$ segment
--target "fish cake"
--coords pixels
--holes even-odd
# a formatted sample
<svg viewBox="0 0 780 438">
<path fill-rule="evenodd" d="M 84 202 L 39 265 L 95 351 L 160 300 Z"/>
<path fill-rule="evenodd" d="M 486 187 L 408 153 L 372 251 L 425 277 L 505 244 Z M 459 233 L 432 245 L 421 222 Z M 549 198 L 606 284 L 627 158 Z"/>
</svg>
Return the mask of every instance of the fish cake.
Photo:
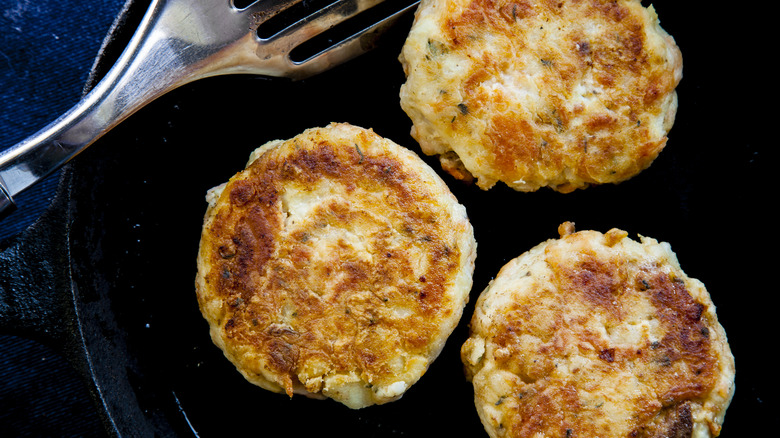
<svg viewBox="0 0 780 438">
<path fill-rule="evenodd" d="M 594 231 L 574 232 L 571 222 L 561 226 L 561 238 L 544 242 L 506 264 L 479 297 L 470 324 L 470 336 L 460 349 L 467 376 L 473 383 L 476 409 L 490 437 L 718 437 L 734 390 L 735 365 L 725 332 L 716 317 L 716 310 L 703 283 L 684 274 L 669 245 L 644 236 L 639 243 L 627 237 L 627 233 L 616 228 L 604 234 Z"/>
<path fill-rule="evenodd" d="M 414 153 L 369 130 L 343 123 L 334 123 L 322 128 L 312 128 L 289 140 L 270 141 L 253 152 L 245 169 L 207 194 L 208 203 L 197 260 L 196 290 L 199 306 L 210 327 L 211 338 L 247 380 L 270 391 L 333 399 L 355 409 L 399 399 L 426 371 L 461 318 L 471 287 L 477 247 L 466 212 L 438 175 Z"/>
<path fill-rule="evenodd" d="M 682 77 L 682 55 L 673 38 L 661 27 L 654 7 L 643 8 L 639 0 L 422 0 L 399 58 L 407 78 L 400 91 L 400 104 L 413 123 L 411 132 L 425 154 L 439 156 L 443 168 L 458 179 L 473 181 L 485 191 L 501 181 L 517 191 L 530 192 L 545 187 L 564 193 L 598 184 L 617 183 L 631 178 L 649 166 L 664 148 L 678 108 L 676 88 Z"/>
</svg>

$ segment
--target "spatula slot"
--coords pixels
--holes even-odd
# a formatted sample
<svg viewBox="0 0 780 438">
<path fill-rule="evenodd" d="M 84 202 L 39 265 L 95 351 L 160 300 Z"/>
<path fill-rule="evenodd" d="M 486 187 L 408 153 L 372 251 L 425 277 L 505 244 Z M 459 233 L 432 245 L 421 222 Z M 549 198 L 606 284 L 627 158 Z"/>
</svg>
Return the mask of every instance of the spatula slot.
<svg viewBox="0 0 780 438">
<path fill-rule="evenodd" d="M 334 0 L 303 0 L 296 3 L 277 13 L 260 24 L 257 29 L 257 35 L 262 39 L 270 38 L 287 28 L 297 23 L 316 12 L 338 2 Z"/>
<path fill-rule="evenodd" d="M 369 28 L 407 6 L 413 4 L 417 0 L 399 0 L 395 1 L 385 1 L 351 18 L 346 20 L 317 36 L 310 38 L 292 50 L 288 58 L 294 62 L 303 62 L 347 40 L 351 37 Z M 360 44 L 367 46 L 374 46 L 380 34 L 365 34 Z"/>
</svg>

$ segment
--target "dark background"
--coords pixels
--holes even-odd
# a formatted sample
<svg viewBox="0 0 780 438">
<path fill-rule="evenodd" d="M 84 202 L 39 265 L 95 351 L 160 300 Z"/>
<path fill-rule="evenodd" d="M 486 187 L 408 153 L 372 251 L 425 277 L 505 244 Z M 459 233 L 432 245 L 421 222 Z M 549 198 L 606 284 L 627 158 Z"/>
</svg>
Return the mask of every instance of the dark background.
<svg viewBox="0 0 780 438">
<path fill-rule="evenodd" d="M 0 152 L 33 134 L 78 102 L 97 54 L 113 22 L 125 3 L 121 0 L 71 1 L 39 0 L 0 0 Z M 10 335 L 0 334 L 0 436 L 81 437 L 100 436 L 102 428 L 94 404 L 87 394 L 84 381 L 58 353 L 38 342 Z M 60 174 L 56 172 L 44 181 L 15 197 L 18 209 L 0 222 L 0 241 L 18 234 L 41 215 L 53 198 Z"/>
<path fill-rule="evenodd" d="M 473 298 L 503 263 L 544 239 L 554 237 L 559 222 L 573 219 L 579 227 L 607 231 L 612 226 L 670 242 L 686 273 L 706 283 L 730 340 L 737 364 L 737 392 L 726 417 L 723 437 L 753 436 L 771 431 L 769 341 L 775 333 L 771 270 L 776 263 L 773 206 L 777 201 L 770 181 L 772 114 L 765 103 L 773 101 L 775 90 L 764 53 L 770 29 L 760 25 L 763 12 L 726 3 L 701 5 L 659 0 L 655 3 L 663 27 L 675 37 L 684 55 L 684 78 L 679 88 L 680 108 L 667 148 L 648 170 L 620 186 L 598 187 L 563 196 L 547 191 L 522 195 L 498 187 L 485 194 L 444 177 L 469 211 L 479 243 Z M 221 182 L 242 165 L 251 148 L 273 138 L 286 138 L 308 127 L 337 120 L 370 127 L 417 152 L 419 148 L 408 135 L 408 122 L 397 107 L 397 90 L 401 78 L 396 45 L 316 78 L 295 84 L 251 77 L 216 78 L 187 86 L 151 105 L 96 144 L 88 159 L 106 164 L 105 186 L 115 189 L 125 166 L 141 169 L 145 179 L 141 195 L 135 186 L 115 195 L 124 198 L 123 206 L 111 206 L 109 221 L 127 220 L 127 235 L 115 240 L 129 247 L 130 257 L 158 251 L 155 242 L 175 225 L 192 234 L 172 241 L 195 243 L 206 188 Z M 77 101 L 103 39 L 123 5 L 119 1 L 71 2 L 1 0 L 0 19 L 0 148 L 8 147 L 45 125 Z M 0 335 L 0 436 L 102 436 L 102 427 L 85 381 L 58 352 L 38 342 L 12 335 Z M 399 403 L 347 415 L 340 426 L 361 431 L 363 436 L 395 435 L 422 436 L 436 430 L 437 422 L 462 423 L 461 434 L 480 433 L 472 410 L 451 407 L 448 415 L 439 406 L 469 391 L 467 385 L 447 386 L 446 378 L 458 375 L 456 351 L 466 332 L 461 326 L 429 373 Z M 211 349 L 189 301 L 183 321 L 191 323 L 199 336 L 191 350 L 185 350 L 184 365 L 199 364 L 199 371 L 184 370 L 182 378 L 225 375 L 226 383 L 238 395 L 281 406 L 287 401 L 249 388 Z M 115 306 L 126 305 L 137 313 L 120 315 L 132 337 L 158 355 L 163 347 L 151 341 L 183 330 L 159 319 L 152 305 L 171 306 L 150 290 L 135 302 L 122 295 L 115 297 Z M 20 209 L 0 223 L 0 240 L 17 236 L 47 208 L 59 181 L 60 173 L 16 198 Z M 149 196 L 164 169 L 176 169 L 184 178 L 211 172 L 205 179 L 187 181 L 177 188 L 180 204 L 168 204 Z M 117 274 L 127 288 L 157 284 L 148 278 L 157 270 L 137 265 Z M 149 217 L 169 215 L 180 220 L 173 210 L 180 208 L 195 219 L 185 225 Z M 183 403 L 203 402 L 198 395 L 180 388 Z M 184 262 L 183 279 L 165 284 L 190 285 L 190 266 Z M 405 406 L 433 406 L 410 419 Z M 193 257 L 191 245 L 170 251 L 177 257 Z M 208 394 L 219 391 L 219 379 L 210 383 L 198 382 Z M 185 154 L 196 156 L 186 170 L 175 160 Z M 218 164 L 207 158 L 216 149 L 225 157 Z M 293 405 L 295 409 L 324 406 L 303 401 Z M 214 425 L 203 418 L 202 431 L 213 430 Z M 162 368 L 176 371 L 176 358 Z M 155 163 L 146 163 L 150 153 L 159 154 Z M 111 147 L 136 150 L 117 152 L 113 159 Z M 97 191 L 96 199 L 114 199 Z M 203 413 L 200 405 L 191 416 Z M 451 388 L 452 397 L 440 389 Z"/>
</svg>

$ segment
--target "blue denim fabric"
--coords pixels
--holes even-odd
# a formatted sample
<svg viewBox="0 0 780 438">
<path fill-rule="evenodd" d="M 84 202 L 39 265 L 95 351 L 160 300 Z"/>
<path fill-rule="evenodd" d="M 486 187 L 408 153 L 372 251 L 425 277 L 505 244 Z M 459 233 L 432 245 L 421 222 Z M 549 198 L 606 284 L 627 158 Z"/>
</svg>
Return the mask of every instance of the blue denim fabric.
<svg viewBox="0 0 780 438">
<path fill-rule="evenodd" d="M 8 148 L 39 130 L 55 119 L 78 101 L 88 74 L 105 36 L 123 4 L 122 0 L 85 1 L 79 0 L 62 1 L 46 0 L 0 0 L 0 151 Z M 30 224 L 49 204 L 57 184 L 57 174 L 14 198 L 19 208 L 0 223 L 0 240 L 16 234 Z"/>
<path fill-rule="evenodd" d="M 8 148 L 47 125 L 77 102 L 103 40 L 123 5 L 123 0 L 72 0 L 66 1 L 44 0 L 0 0 L 0 151 Z M 0 335 L 0 436 L 29 437 L 86 437 L 102 435 L 94 404 L 90 401 L 84 383 L 61 357 L 38 343 L 11 336 Z M 20 233 L 45 211 L 54 195 L 58 180 L 58 172 L 39 184 L 16 196 L 17 210 L 0 222 L 0 241 Z"/>
</svg>

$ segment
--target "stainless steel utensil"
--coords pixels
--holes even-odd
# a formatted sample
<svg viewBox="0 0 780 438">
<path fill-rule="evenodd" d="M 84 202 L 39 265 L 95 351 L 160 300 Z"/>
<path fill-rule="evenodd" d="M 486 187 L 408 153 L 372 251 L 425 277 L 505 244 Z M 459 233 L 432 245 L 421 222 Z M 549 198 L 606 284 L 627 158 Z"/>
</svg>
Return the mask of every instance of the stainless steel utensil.
<svg viewBox="0 0 780 438">
<path fill-rule="evenodd" d="M 235 0 L 153 0 L 147 12 L 125 51 L 102 81 L 73 108 L 39 132 L 0 154 L 0 213 L 13 206 L 13 197 L 61 166 L 133 113 L 158 97 L 182 85 L 206 77 L 229 74 L 251 74 L 302 79 L 322 72 L 370 50 L 378 37 L 406 12 L 416 7 L 417 2 L 409 0 L 337 0 L 279 30 L 269 37 L 261 37 L 257 31 L 264 23 L 306 0 L 259 0 L 245 7 L 237 6 Z M 351 35 L 340 39 L 323 50 L 297 62 L 290 57 L 292 51 L 326 31 L 384 2 L 396 7 Z"/>
</svg>

